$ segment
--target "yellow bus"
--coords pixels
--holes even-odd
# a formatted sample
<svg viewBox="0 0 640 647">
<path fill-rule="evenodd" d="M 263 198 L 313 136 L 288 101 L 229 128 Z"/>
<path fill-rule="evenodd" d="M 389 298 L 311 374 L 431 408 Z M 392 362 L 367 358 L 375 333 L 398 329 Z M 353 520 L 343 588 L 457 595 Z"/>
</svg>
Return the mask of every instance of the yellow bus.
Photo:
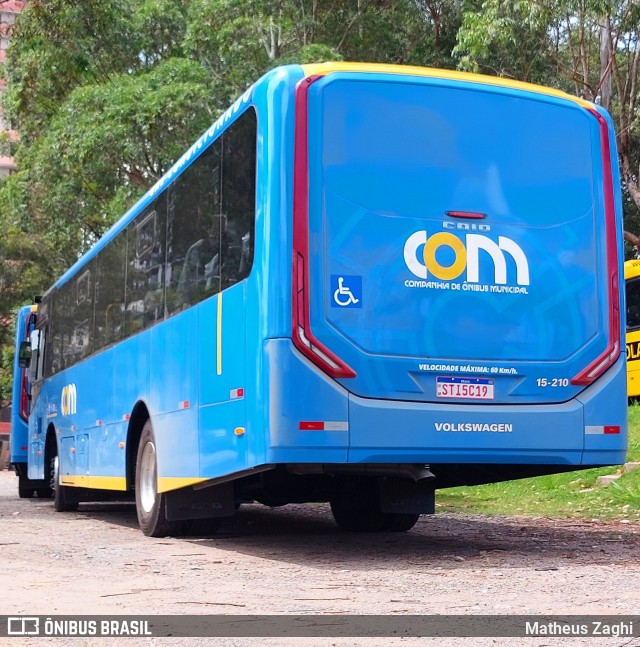
<svg viewBox="0 0 640 647">
<path fill-rule="evenodd" d="M 629 398 L 640 396 L 640 260 L 631 260 L 624 263 L 624 275 L 626 287 L 626 343 L 627 365 L 627 385 Z"/>
</svg>

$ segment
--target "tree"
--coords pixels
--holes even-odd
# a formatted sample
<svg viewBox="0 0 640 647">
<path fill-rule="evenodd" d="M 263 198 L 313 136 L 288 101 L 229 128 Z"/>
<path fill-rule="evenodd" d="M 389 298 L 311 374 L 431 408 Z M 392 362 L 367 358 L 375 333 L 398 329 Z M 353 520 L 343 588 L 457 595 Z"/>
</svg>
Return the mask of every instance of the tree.
<svg viewBox="0 0 640 647">
<path fill-rule="evenodd" d="M 219 89 L 226 94 L 227 102 L 240 93 L 263 72 L 276 65 L 295 62 L 307 63 L 331 60 L 348 60 L 430 65 L 452 67 L 450 53 L 462 15 L 457 0 L 351 0 L 339 3 L 327 0 L 261 0 L 251 3 L 249 11 L 247 0 L 193 0 L 190 7 L 185 46 L 189 55 L 199 60 L 211 73 Z"/>
<path fill-rule="evenodd" d="M 616 125 L 617 141 L 625 198 L 625 239 L 640 250 L 640 237 L 633 232 L 640 232 L 640 53 L 640 4 L 633 0 L 545 0 L 514 2 L 510 0 L 485 0 L 479 10 L 465 13 L 455 52 L 463 69 L 486 70 L 496 74 L 558 87 L 591 101 L 598 101 L 611 112 Z"/>
</svg>

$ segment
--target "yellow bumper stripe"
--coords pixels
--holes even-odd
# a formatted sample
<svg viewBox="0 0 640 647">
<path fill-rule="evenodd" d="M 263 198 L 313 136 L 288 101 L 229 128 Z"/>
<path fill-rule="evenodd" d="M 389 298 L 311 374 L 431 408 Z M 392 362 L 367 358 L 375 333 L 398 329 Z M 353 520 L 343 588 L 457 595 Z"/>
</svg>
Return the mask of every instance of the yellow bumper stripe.
<svg viewBox="0 0 640 647">
<path fill-rule="evenodd" d="M 62 475 L 60 478 L 61 485 L 73 487 L 81 487 L 93 489 L 98 489 L 122 491 L 126 491 L 126 477 L 120 477 L 94 476 L 84 475 Z"/>
</svg>

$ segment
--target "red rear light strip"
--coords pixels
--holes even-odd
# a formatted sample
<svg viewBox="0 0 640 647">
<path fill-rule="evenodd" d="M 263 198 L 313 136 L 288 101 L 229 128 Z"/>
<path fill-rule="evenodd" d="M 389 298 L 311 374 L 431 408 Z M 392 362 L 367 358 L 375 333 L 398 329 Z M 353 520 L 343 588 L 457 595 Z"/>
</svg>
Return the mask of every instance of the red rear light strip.
<svg viewBox="0 0 640 647">
<path fill-rule="evenodd" d="M 27 371 L 26 369 L 22 369 L 20 392 L 20 416 L 25 422 L 28 421 L 29 411 L 28 379 Z"/>
<path fill-rule="evenodd" d="M 332 377 L 355 377 L 356 373 L 341 359 L 315 338 L 311 330 L 310 321 L 308 255 L 308 189 L 309 185 L 308 168 L 308 91 L 311 84 L 322 76 L 316 75 L 302 79 L 296 89 L 296 109 L 294 151 L 293 239 L 292 308 L 292 340 L 297 349 L 326 373 Z"/>
<path fill-rule="evenodd" d="M 621 346 L 620 329 L 620 307 L 617 240 L 613 180 L 611 166 L 611 155 L 608 125 L 603 116 L 595 109 L 588 110 L 598 120 L 600 128 L 604 192 L 605 224 L 608 289 L 608 322 L 609 326 L 608 343 L 606 350 L 572 379 L 571 383 L 575 385 L 589 385 L 615 363 L 619 355 Z"/>
<path fill-rule="evenodd" d="M 27 369 L 22 369 L 20 381 L 20 392 L 19 415 L 25 422 L 28 421 L 30 407 L 29 390 L 28 373 Z M 29 336 L 30 328 L 33 322 L 33 314 L 31 314 L 26 318 L 26 322 L 24 332 L 24 340 L 29 340 Z"/>
</svg>

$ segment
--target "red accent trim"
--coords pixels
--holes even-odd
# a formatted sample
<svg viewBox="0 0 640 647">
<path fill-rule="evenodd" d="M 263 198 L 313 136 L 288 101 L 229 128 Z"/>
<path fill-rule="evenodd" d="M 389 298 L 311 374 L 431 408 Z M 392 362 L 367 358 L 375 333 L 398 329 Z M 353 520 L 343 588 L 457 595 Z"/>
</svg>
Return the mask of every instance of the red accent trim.
<svg viewBox="0 0 640 647">
<path fill-rule="evenodd" d="M 620 432 L 620 426 L 604 426 L 604 434 L 619 434 Z"/>
<path fill-rule="evenodd" d="M 21 369 L 20 386 L 20 392 L 19 415 L 27 423 L 30 410 L 30 402 L 28 388 L 29 384 L 28 379 L 28 373 L 27 369 Z M 29 330 L 33 322 L 31 313 L 26 320 L 23 338 L 25 341 L 29 339 Z"/>
<path fill-rule="evenodd" d="M 20 399 L 20 405 L 19 414 L 22 420 L 28 421 L 29 409 L 28 384 L 28 378 L 26 369 L 22 369 L 21 374 Z"/>
<path fill-rule="evenodd" d="M 343 361 L 313 336 L 310 324 L 308 261 L 308 187 L 309 183 L 308 170 L 308 92 L 310 85 L 323 76 L 315 75 L 301 80 L 297 86 L 295 99 L 296 111 L 294 146 L 293 247 L 292 300 L 292 340 L 298 350 L 331 377 L 355 377 L 356 373 Z M 335 367 L 305 344 L 300 335 L 300 328 L 311 345 L 335 364 Z"/>
<path fill-rule="evenodd" d="M 316 431 L 320 430 L 320 431 L 324 430 L 324 422 L 301 421 L 299 424 L 299 430 L 304 431 Z"/>
<path fill-rule="evenodd" d="M 478 212 L 454 211 L 446 211 L 445 215 L 456 218 L 477 219 L 483 219 L 487 217 L 487 214 L 482 213 Z"/>
<path fill-rule="evenodd" d="M 618 354 L 614 355 L 616 347 L 621 350 L 620 325 L 620 306 L 618 260 L 615 207 L 612 170 L 611 165 L 611 154 L 608 125 L 606 121 L 596 109 L 587 109 L 598 120 L 600 128 L 602 157 L 605 222 L 608 303 L 608 322 L 609 326 L 608 343 L 605 351 L 574 377 L 570 382 L 575 385 L 589 385 L 615 363 L 618 358 Z"/>
</svg>

